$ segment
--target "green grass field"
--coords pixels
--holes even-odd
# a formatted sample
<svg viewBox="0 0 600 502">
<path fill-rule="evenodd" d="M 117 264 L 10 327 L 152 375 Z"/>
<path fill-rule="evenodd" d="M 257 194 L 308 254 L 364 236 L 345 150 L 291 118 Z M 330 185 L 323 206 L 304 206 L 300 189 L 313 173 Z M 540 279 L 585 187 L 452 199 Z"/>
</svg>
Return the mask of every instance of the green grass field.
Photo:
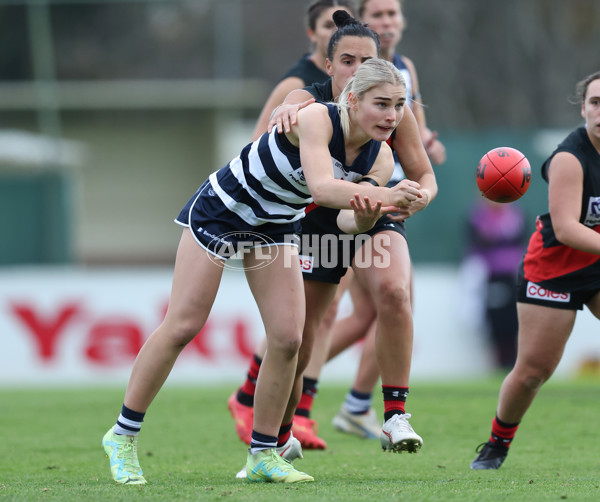
<svg viewBox="0 0 600 502">
<path fill-rule="evenodd" d="M 328 443 L 327 451 L 308 451 L 296 465 L 316 478 L 314 483 L 286 486 L 247 483 L 233 478 L 245 462 L 246 450 L 236 435 L 225 402 L 234 387 L 206 388 L 165 387 L 150 408 L 140 438 L 140 461 L 149 484 L 144 486 L 119 486 L 111 480 L 108 462 L 99 443 L 105 431 L 113 424 L 119 412 L 124 389 L 33 390 L 0 390 L 0 500 L 241 500 L 329 501 L 336 500 L 436 501 L 561 500 L 600 500 L 600 463 L 599 394 L 600 380 L 550 382 L 544 387 L 522 425 L 504 466 L 498 471 L 472 471 L 468 468 L 476 446 L 487 439 L 500 382 L 499 378 L 473 383 L 413 383 L 407 409 L 413 414 L 412 425 L 424 439 L 422 451 L 414 455 L 383 453 L 376 440 L 364 440 L 339 433 L 329 424 L 346 391 L 345 387 L 323 386 L 315 404 L 314 417 L 320 422 L 320 434 Z M 381 417 L 382 404 L 376 403 Z"/>
</svg>

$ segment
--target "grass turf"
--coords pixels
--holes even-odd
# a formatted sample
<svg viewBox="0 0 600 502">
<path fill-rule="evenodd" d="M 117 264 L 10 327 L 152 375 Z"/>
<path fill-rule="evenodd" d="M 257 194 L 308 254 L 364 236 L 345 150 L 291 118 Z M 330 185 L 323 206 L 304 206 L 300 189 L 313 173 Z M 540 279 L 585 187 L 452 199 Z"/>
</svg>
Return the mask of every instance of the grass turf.
<svg viewBox="0 0 600 502">
<path fill-rule="evenodd" d="M 124 389 L 0 390 L 0 500 L 255 500 L 266 497 L 285 501 L 378 500 L 456 500 L 467 501 L 530 500 L 600 500 L 600 436 L 598 428 L 598 380 L 550 382 L 543 388 L 523 422 L 503 467 L 497 471 L 470 471 L 469 466 L 476 446 L 487 439 L 501 380 L 496 378 L 478 382 L 435 383 L 412 383 L 407 409 L 413 414 L 412 425 L 424 439 L 424 447 L 417 455 L 382 453 L 377 440 L 363 440 L 336 432 L 330 422 L 347 390 L 339 386 L 323 386 L 315 403 L 313 417 L 320 422 L 320 435 L 329 443 L 326 451 L 305 451 L 305 458 L 295 465 L 315 477 L 315 483 L 293 485 L 253 484 L 233 478 L 245 462 L 246 446 L 238 440 L 225 403 L 233 387 L 164 387 L 149 410 L 139 442 L 140 461 L 149 484 L 144 486 L 119 486 L 111 480 L 108 462 L 99 443 L 105 431 L 113 424 L 119 412 Z M 375 403 L 381 418 L 383 409 L 378 395 Z"/>
</svg>

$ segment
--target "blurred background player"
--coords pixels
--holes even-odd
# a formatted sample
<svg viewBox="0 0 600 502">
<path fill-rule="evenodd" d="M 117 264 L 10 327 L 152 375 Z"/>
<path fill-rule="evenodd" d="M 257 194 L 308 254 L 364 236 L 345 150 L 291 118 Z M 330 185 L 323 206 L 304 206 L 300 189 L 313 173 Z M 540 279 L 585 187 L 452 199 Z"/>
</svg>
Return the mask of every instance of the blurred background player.
<svg viewBox="0 0 600 502">
<path fill-rule="evenodd" d="M 253 139 L 260 137 L 267 129 L 267 124 L 274 109 L 283 102 L 286 96 L 295 89 L 299 89 L 317 82 L 324 82 L 330 79 L 326 69 L 327 47 L 332 33 L 337 29 L 331 15 L 337 10 L 346 10 L 352 17 L 356 15 L 355 6 L 353 0 L 318 0 L 311 3 L 306 12 L 306 33 L 313 47 L 313 51 L 302 56 L 296 63 L 283 77 L 271 93 L 262 109 L 253 134 Z"/>
<path fill-rule="evenodd" d="M 516 305 L 516 293 L 517 269 L 526 248 L 527 231 L 524 212 L 518 204 L 497 203 L 480 196 L 470 211 L 467 223 L 467 247 L 461 270 L 467 284 L 477 280 L 478 284 L 473 284 L 471 304 L 477 309 L 468 311 L 472 314 L 480 312 L 479 316 L 475 314 L 477 327 L 487 332 L 494 352 L 495 364 L 502 369 L 512 369 L 516 359 L 518 324 Z"/>
<path fill-rule="evenodd" d="M 569 134 L 542 165 L 542 176 L 548 183 L 548 213 L 538 216 L 535 231 L 530 239 L 527 251 L 520 265 L 517 295 L 517 307 L 519 324 L 517 360 L 513 370 L 506 376 L 500 390 L 496 415 L 493 420 L 490 438 L 476 450 L 480 453 L 471 464 L 471 469 L 498 469 L 505 459 L 519 425 L 542 385 L 549 379 L 560 361 L 575 322 L 577 313 L 585 304 L 595 317 L 600 318 L 600 71 L 577 83 L 577 97 L 585 124 Z M 557 431 L 547 431 L 551 435 Z"/>
<path fill-rule="evenodd" d="M 403 13 L 401 0 L 358 0 L 358 14 L 361 20 L 371 29 L 379 35 L 381 51 L 380 57 L 393 63 L 402 73 L 410 87 L 409 91 L 414 105 L 412 106 L 413 112 L 417 121 L 425 149 L 433 164 L 440 165 L 444 163 L 446 159 L 445 146 L 437 139 L 438 133 L 430 130 L 427 125 L 417 72 L 414 63 L 407 57 L 396 52 L 406 26 L 406 20 Z"/>
</svg>

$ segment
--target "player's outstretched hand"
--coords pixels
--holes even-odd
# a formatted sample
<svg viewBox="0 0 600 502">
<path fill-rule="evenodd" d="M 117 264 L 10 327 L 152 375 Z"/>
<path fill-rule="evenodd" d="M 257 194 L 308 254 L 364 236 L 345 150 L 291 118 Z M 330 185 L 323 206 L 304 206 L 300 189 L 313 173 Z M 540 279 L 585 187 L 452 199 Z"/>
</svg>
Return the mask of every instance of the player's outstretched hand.
<svg viewBox="0 0 600 502">
<path fill-rule="evenodd" d="M 368 196 L 361 197 L 357 192 L 350 202 L 351 207 L 354 211 L 354 218 L 356 226 L 356 233 L 362 233 L 367 231 L 372 228 L 381 215 L 382 202 L 378 201 L 373 205 L 372 205 Z"/>
</svg>

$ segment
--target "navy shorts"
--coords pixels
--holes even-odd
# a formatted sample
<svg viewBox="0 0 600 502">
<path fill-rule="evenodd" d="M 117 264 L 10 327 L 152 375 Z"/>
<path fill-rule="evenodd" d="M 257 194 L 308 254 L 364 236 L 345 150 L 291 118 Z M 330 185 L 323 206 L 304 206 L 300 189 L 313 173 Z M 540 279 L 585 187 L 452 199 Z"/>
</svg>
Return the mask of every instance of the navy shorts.
<svg viewBox="0 0 600 502">
<path fill-rule="evenodd" d="M 300 263 L 304 280 L 310 280 L 328 283 L 338 284 L 348 268 L 352 266 L 356 253 L 364 243 L 368 241 L 374 235 L 384 231 L 393 231 L 399 233 L 406 238 L 406 232 L 404 223 L 392 221 L 386 216 L 381 217 L 367 233 L 361 234 L 342 234 L 337 226 L 336 220 L 338 211 L 319 207 L 309 213 L 302 221 L 302 233 L 300 247 Z"/>
<path fill-rule="evenodd" d="M 190 228 L 197 242 L 206 250 L 213 255 L 225 260 L 240 252 L 259 247 L 279 245 L 290 245 L 298 247 L 299 235 L 301 228 L 299 221 L 284 224 L 276 223 L 267 223 L 257 226 L 250 225 L 227 208 L 212 188 L 209 180 L 206 180 L 184 207 L 175 221 L 178 224 Z"/>
<path fill-rule="evenodd" d="M 517 302 L 539 305 L 552 308 L 570 310 L 583 310 L 583 306 L 595 295 L 600 291 L 598 290 L 589 290 L 570 292 L 561 292 L 553 291 L 540 285 L 527 280 L 524 276 L 522 265 L 520 266 L 517 287 Z"/>
</svg>

